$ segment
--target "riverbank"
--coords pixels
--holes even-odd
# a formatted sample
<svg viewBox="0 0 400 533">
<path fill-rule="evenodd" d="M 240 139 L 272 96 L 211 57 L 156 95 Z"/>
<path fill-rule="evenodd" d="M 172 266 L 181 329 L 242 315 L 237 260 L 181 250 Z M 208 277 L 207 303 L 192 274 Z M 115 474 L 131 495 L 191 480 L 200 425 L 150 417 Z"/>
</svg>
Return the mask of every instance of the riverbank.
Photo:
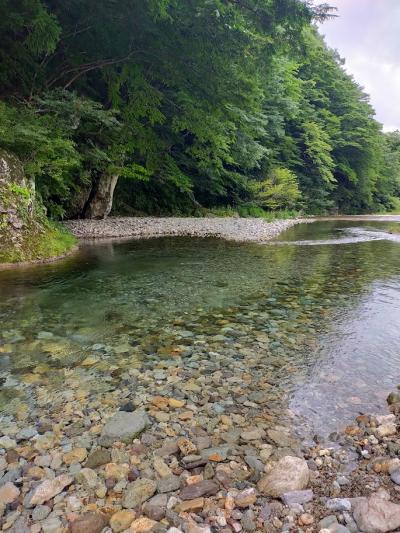
<svg viewBox="0 0 400 533">
<path fill-rule="evenodd" d="M 148 238 L 172 236 L 215 237 L 238 242 L 265 242 L 276 237 L 283 231 L 297 224 L 312 221 L 308 219 L 291 219 L 268 222 L 260 218 L 245 218 L 225 217 L 188 218 L 168 217 L 164 218 L 146 217 L 112 217 L 102 220 L 77 220 L 65 221 L 65 226 L 79 239 L 129 238 Z"/>
<path fill-rule="evenodd" d="M 383 533 L 400 529 L 400 439 L 398 434 L 400 395 L 396 392 L 389 396 L 392 413 L 379 416 L 360 415 L 354 424 L 341 432 L 308 444 L 297 440 L 290 432 L 290 426 L 274 423 L 266 407 L 267 391 L 251 374 L 257 363 L 257 355 L 228 364 L 224 357 L 217 354 L 202 365 L 207 373 L 194 371 L 195 358 L 177 358 L 176 364 L 150 363 L 128 370 L 118 388 L 93 396 L 72 379 L 72 374 L 67 371 L 64 389 L 51 396 L 41 387 L 42 373 L 39 366 L 26 383 L 35 390 L 39 405 L 28 412 L 21 403 L 15 420 L 5 417 L 1 420 L 0 497 L 1 528 L 12 533 L 122 533 L 213 533 L 268 532 Z M 89 370 L 99 364 L 99 357 L 85 359 L 83 366 Z"/>
</svg>

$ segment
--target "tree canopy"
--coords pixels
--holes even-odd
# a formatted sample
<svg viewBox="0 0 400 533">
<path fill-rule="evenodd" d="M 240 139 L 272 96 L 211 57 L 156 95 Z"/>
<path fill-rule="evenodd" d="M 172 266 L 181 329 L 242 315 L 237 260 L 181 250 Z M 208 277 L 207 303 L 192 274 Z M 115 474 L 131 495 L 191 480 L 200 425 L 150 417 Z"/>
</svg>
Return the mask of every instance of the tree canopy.
<svg viewBox="0 0 400 533">
<path fill-rule="evenodd" d="M 325 45 L 313 22 L 332 15 L 330 6 L 297 0 L 72 0 L 0 0 L 0 146 L 18 154 L 53 217 L 84 216 L 102 182 L 112 176 L 120 177 L 116 192 L 116 206 L 152 213 L 192 212 L 200 206 L 261 206 L 266 209 L 296 208 L 319 214 L 333 209 L 354 212 L 391 208 L 400 190 L 399 135 L 384 136 L 362 88 L 345 72 L 342 59 Z"/>
</svg>

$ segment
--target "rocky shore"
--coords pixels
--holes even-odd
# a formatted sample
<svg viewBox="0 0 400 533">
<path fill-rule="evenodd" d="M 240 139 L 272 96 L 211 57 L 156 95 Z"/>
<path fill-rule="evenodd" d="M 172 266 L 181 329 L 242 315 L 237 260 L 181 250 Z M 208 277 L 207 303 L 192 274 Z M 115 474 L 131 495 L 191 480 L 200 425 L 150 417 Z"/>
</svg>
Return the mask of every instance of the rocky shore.
<svg viewBox="0 0 400 533">
<path fill-rule="evenodd" d="M 66 370 L 64 385 L 56 396 L 48 394 L 42 386 L 39 366 L 25 381 L 36 386 L 37 407 L 29 410 L 22 403 L 15 417 L 3 417 L 0 426 L 0 492 L 1 530 L 16 533 L 123 533 L 212 533 L 268 532 L 377 533 L 400 530 L 400 441 L 399 432 L 400 394 L 394 391 L 388 399 L 392 413 L 379 416 L 360 415 L 354 424 L 324 440 L 316 437 L 312 443 L 301 442 L 291 434 L 289 425 L 279 425 L 269 412 L 267 396 L 254 358 L 239 359 L 227 368 L 225 358 L 216 354 L 209 361 L 194 357 L 183 360 L 178 356 L 175 363 L 148 363 L 119 376 L 120 385 L 94 397 L 71 381 Z M 99 363 L 99 358 L 91 357 L 82 363 L 87 369 Z M 103 346 L 93 346 L 100 353 Z"/>
<path fill-rule="evenodd" d="M 142 217 L 111 217 L 101 220 L 73 220 L 65 222 L 65 226 L 78 238 L 123 238 L 127 237 L 138 238 L 146 238 L 170 236 L 216 237 L 239 242 L 264 242 L 276 237 L 283 231 L 297 224 L 311 221 L 304 219 L 292 219 L 269 222 L 259 218 L 210 218 L 184 218 L 170 217 L 164 218 Z"/>
</svg>

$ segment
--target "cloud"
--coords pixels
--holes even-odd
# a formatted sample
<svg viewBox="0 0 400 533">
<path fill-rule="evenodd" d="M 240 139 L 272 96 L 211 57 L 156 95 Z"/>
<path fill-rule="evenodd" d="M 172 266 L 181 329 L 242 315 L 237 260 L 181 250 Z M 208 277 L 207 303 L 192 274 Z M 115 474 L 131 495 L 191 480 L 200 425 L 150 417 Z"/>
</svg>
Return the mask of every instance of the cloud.
<svg viewBox="0 0 400 533">
<path fill-rule="evenodd" d="M 353 74 L 355 79 L 371 97 L 371 102 L 376 111 L 377 118 L 384 126 L 385 130 L 400 129 L 400 0 L 330 0 L 330 4 L 338 8 L 338 18 L 326 22 L 320 25 L 320 32 L 324 35 L 329 46 L 337 49 L 342 57 L 346 60 L 345 67 L 349 73 Z"/>
</svg>

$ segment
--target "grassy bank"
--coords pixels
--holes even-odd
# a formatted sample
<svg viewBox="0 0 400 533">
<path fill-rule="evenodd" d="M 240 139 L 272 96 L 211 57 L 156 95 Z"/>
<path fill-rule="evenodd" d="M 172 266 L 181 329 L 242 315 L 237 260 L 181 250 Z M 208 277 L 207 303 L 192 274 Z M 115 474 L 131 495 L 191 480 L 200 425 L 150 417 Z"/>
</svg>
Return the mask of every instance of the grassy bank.
<svg viewBox="0 0 400 533">
<path fill-rule="evenodd" d="M 2 239 L 2 229 L 0 225 L 0 237 L 1 241 L 0 252 L 0 263 L 13 263 L 48 260 L 62 256 L 69 252 L 77 243 L 77 239 L 69 232 L 64 228 L 58 224 L 47 221 L 43 224 L 39 224 L 36 222 L 25 226 L 22 236 L 18 236 L 17 244 L 9 239 L 6 241 Z"/>
</svg>

